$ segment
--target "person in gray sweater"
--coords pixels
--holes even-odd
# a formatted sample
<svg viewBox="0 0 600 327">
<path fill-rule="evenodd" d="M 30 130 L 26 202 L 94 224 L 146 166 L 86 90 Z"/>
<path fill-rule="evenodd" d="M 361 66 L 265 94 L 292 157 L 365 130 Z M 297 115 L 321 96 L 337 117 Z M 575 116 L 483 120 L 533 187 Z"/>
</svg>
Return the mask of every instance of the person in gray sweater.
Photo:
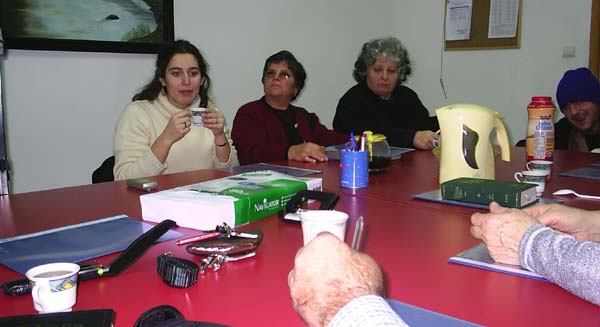
<svg viewBox="0 0 600 327">
<path fill-rule="evenodd" d="M 490 213 L 474 213 L 471 218 L 471 234 L 484 242 L 491 256 L 496 262 L 517 265 L 541 275 L 572 293 L 595 304 L 600 305 L 600 239 L 600 211 L 588 211 L 555 204 L 548 205 L 542 204 L 520 210 L 502 207 L 493 201 L 490 205 Z"/>
</svg>

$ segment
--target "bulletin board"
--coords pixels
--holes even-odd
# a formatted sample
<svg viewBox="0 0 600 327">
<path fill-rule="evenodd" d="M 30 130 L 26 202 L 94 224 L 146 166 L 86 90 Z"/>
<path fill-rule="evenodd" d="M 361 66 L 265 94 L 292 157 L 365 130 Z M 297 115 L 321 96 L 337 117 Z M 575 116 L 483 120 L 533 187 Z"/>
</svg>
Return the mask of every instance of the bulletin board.
<svg viewBox="0 0 600 327">
<path fill-rule="evenodd" d="M 444 36 L 444 48 L 446 51 L 461 50 L 474 50 L 497 49 L 511 49 L 520 48 L 520 34 L 521 30 L 522 4 L 523 0 L 519 0 L 519 11 L 517 21 L 516 37 L 506 38 L 488 38 L 489 19 L 490 9 L 490 4 L 491 0 L 474 0 L 472 5 L 471 22 L 470 39 L 466 40 L 462 40 L 446 41 Z M 444 2 L 447 7 L 447 1 Z M 446 13 L 446 7 L 443 12 Z"/>
</svg>

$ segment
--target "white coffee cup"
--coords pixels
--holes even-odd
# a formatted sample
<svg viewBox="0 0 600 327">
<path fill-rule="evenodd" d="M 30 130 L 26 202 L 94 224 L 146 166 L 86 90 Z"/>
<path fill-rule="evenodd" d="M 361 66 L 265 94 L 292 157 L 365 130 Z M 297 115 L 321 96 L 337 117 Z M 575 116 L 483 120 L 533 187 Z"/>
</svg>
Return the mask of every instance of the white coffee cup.
<svg viewBox="0 0 600 327">
<path fill-rule="evenodd" d="M 547 177 L 551 176 L 550 175 L 551 170 L 553 162 L 552 161 L 542 160 L 534 160 L 527 162 L 526 165 L 527 170 L 534 171 L 543 171 L 547 172 Z"/>
<path fill-rule="evenodd" d="M 300 218 L 302 226 L 303 238 L 304 245 L 308 244 L 312 239 L 322 232 L 329 232 L 337 237 L 343 242 L 345 238 L 346 226 L 348 218 L 348 214 L 340 211 L 330 210 L 309 210 L 300 212 Z"/>
<path fill-rule="evenodd" d="M 64 312 L 71 311 L 73 306 L 76 302 L 77 281 L 78 273 L 80 269 L 79 265 L 71 263 L 52 263 L 33 267 L 27 271 L 26 275 L 32 285 L 32 294 L 34 307 L 40 313 Z"/>
<path fill-rule="evenodd" d="M 532 170 L 533 171 L 525 170 L 526 171 L 516 172 L 514 175 L 515 180 L 522 183 L 527 183 L 536 184 L 536 192 L 539 197 L 543 193 L 545 189 L 546 177 L 548 175 L 548 171 Z"/>
<path fill-rule="evenodd" d="M 203 126 L 203 120 L 202 113 L 207 111 L 207 109 L 205 108 L 199 107 L 201 108 L 191 108 L 191 119 L 193 124 L 197 126 Z"/>
</svg>

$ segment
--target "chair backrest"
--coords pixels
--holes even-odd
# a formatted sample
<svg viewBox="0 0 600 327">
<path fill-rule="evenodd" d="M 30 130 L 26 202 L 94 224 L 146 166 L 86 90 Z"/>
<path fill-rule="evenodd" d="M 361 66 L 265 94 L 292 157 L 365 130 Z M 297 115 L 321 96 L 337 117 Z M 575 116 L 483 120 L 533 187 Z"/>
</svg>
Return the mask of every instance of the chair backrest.
<svg viewBox="0 0 600 327">
<path fill-rule="evenodd" d="M 525 139 L 521 139 L 523 140 L 519 140 L 515 145 L 517 147 L 525 147 L 525 143 L 526 143 Z"/>
<path fill-rule="evenodd" d="M 100 167 L 95 170 L 92 174 L 92 183 L 100 183 L 105 182 L 114 181 L 113 169 L 115 162 L 115 157 L 111 156 L 104 160 Z"/>
</svg>

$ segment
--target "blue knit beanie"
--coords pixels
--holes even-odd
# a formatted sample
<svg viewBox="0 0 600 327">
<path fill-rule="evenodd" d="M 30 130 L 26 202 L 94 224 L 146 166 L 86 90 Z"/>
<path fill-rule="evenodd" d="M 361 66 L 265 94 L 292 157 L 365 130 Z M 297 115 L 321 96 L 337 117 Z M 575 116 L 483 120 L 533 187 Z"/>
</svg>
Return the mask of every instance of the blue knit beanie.
<svg viewBox="0 0 600 327">
<path fill-rule="evenodd" d="M 581 101 L 588 101 L 600 104 L 600 83 L 588 68 L 583 67 L 574 70 L 570 70 L 566 72 L 560 81 L 557 87 L 556 96 L 559 107 L 562 112 L 569 103 Z"/>
</svg>

